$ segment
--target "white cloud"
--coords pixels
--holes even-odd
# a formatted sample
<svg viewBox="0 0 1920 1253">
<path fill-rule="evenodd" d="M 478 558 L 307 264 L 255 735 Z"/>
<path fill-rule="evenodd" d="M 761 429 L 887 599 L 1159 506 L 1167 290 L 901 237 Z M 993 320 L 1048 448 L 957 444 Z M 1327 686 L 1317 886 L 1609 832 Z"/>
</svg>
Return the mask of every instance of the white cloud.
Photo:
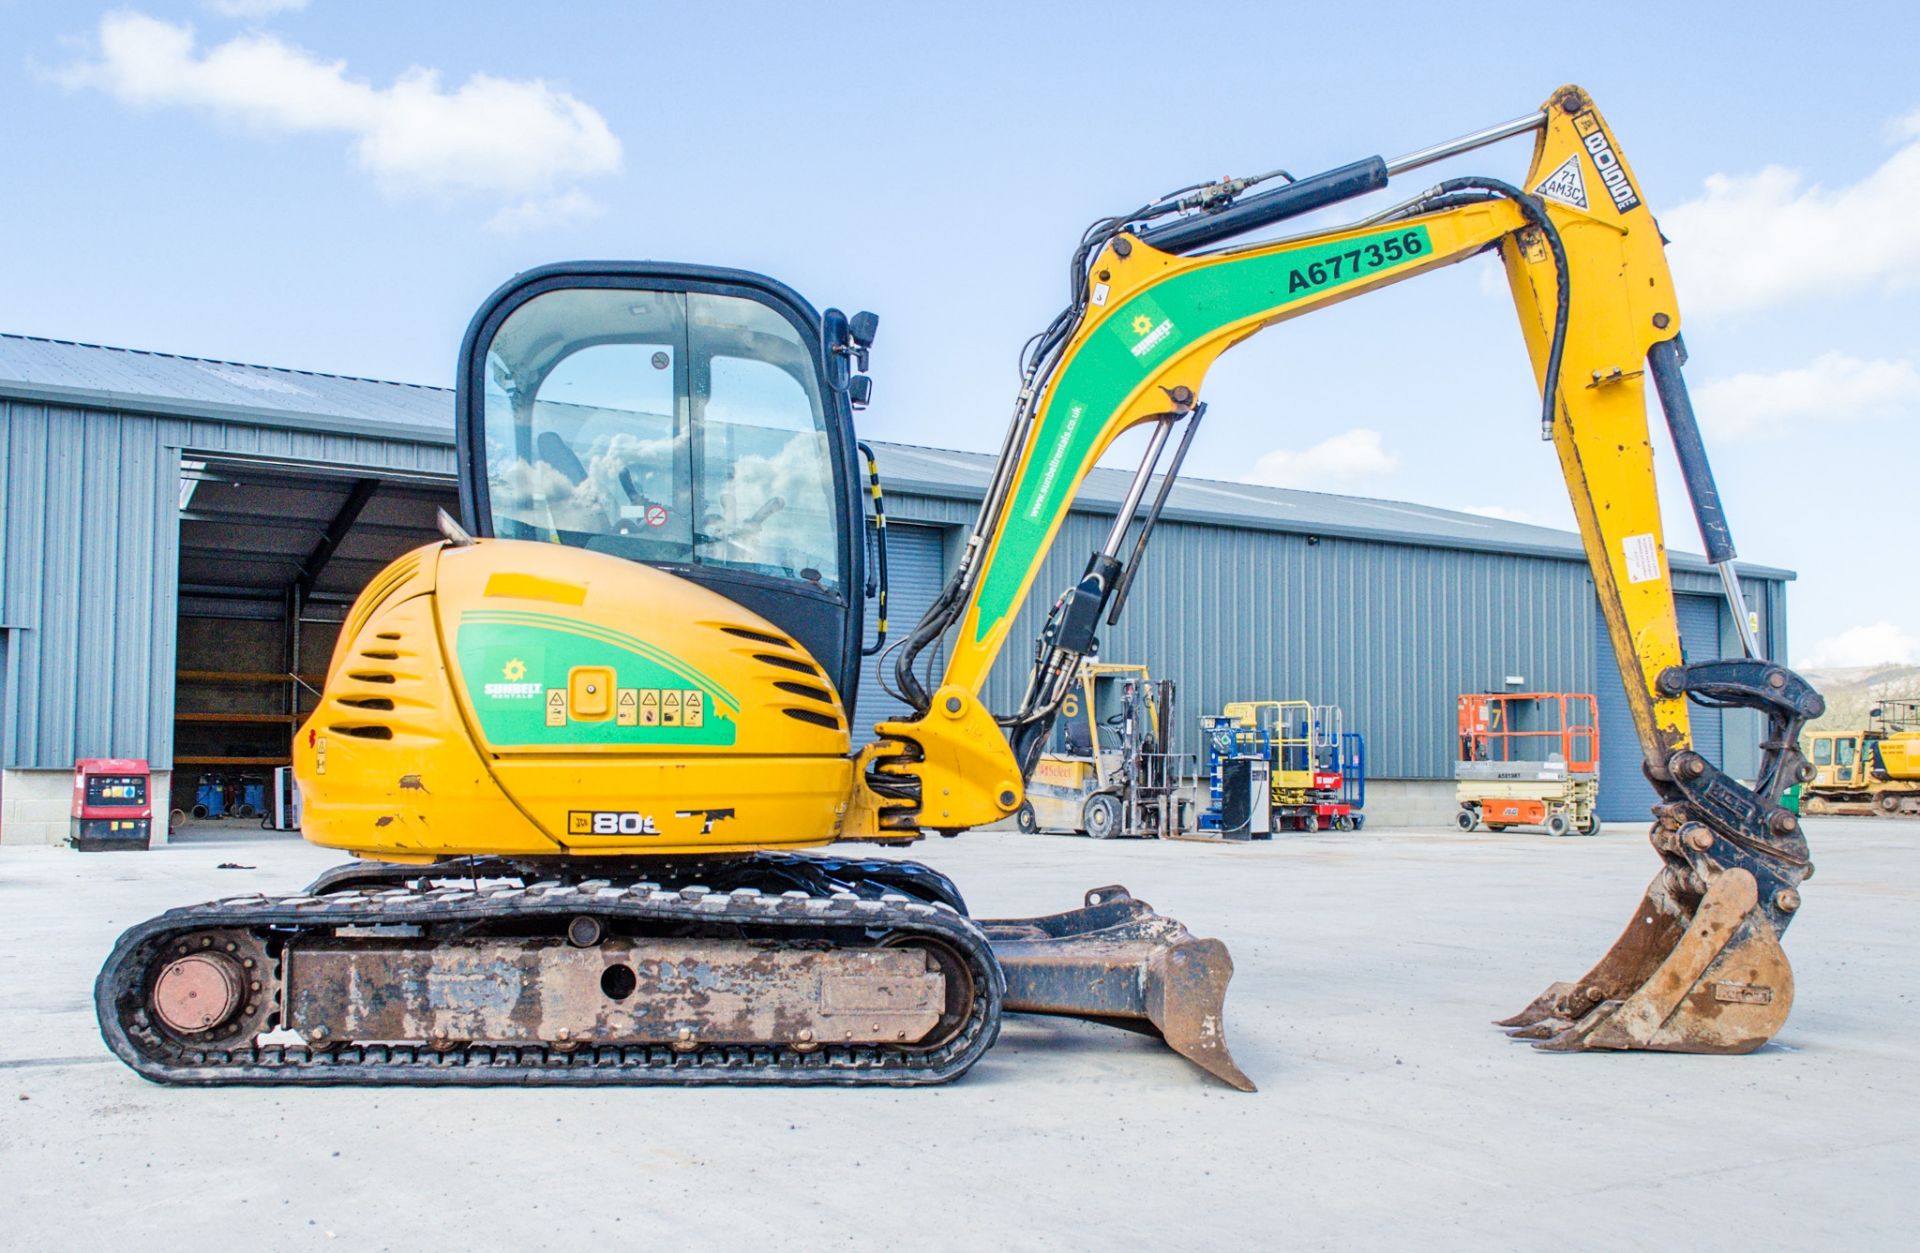
<svg viewBox="0 0 1920 1253">
<path fill-rule="evenodd" d="M 621 166 L 621 145 L 598 110 L 539 79 L 513 80 L 475 73 L 456 89 L 443 88 L 437 70 L 414 67 L 383 88 L 348 75 L 345 61 L 326 61 L 266 33 L 248 33 L 199 51 L 192 27 L 120 10 L 99 21 L 98 59 L 68 68 L 58 76 L 67 86 L 100 89 L 125 104 L 139 108 L 188 107 L 260 134 L 334 133 L 349 136 L 357 163 L 391 194 L 508 196 L 517 200 L 574 203 L 571 180 L 616 172 Z"/>
<path fill-rule="evenodd" d="M 1249 472 L 1248 481 L 1274 486 L 1326 490 L 1363 485 L 1368 480 L 1393 473 L 1398 468 L 1399 459 L 1384 448 L 1380 432 L 1366 428 L 1356 428 L 1331 437 L 1303 451 L 1276 450 L 1261 457 Z"/>
<path fill-rule="evenodd" d="M 1497 505 L 1471 505 L 1461 507 L 1462 512 L 1484 517 L 1529 525 L 1541 526 L 1547 524 L 1534 515 L 1527 512 Z"/>
<path fill-rule="evenodd" d="M 523 200 L 503 207 L 490 218 L 487 224 L 489 230 L 510 234 L 565 225 L 598 217 L 606 212 L 605 207 L 582 190 L 573 188 L 550 197 Z"/>
<path fill-rule="evenodd" d="M 1512 291 L 1505 269 L 1491 254 L 1467 262 L 1475 268 L 1478 290 L 1482 296 L 1512 299 Z"/>
<path fill-rule="evenodd" d="M 1705 316 L 1752 311 L 1811 296 L 1910 286 L 1920 281 L 1920 233 L 1910 229 L 1916 203 L 1920 203 L 1920 109 L 1895 122 L 1890 131 L 1899 147 L 1883 164 L 1857 182 L 1831 189 L 1806 182 L 1802 173 L 1775 164 L 1746 175 L 1714 174 L 1705 180 L 1703 194 L 1660 214 L 1661 229 L 1673 240 L 1669 253 L 1685 312 Z"/>
<path fill-rule="evenodd" d="M 1910 361 L 1879 359 L 1865 360 L 1830 351 L 1802 367 L 1779 371 L 1741 373 L 1708 382 L 1697 390 L 1694 403 L 1704 430 L 1717 439 L 1731 440 L 1779 436 L 1803 422 L 1821 423 L 1901 413 L 1920 401 L 1920 373 Z"/>
<path fill-rule="evenodd" d="M 285 12 L 301 11 L 307 7 L 309 0 L 203 0 L 205 7 L 223 16 L 240 19 L 259 19 Z"/>
<path fill-rule="evenodd" d="M 1920 637 L 1886 620 L 1854 628 L 1822 640 L 1795 664 L 1801 669 L 1829 669 L 1920 662 Z"/>
</svg>

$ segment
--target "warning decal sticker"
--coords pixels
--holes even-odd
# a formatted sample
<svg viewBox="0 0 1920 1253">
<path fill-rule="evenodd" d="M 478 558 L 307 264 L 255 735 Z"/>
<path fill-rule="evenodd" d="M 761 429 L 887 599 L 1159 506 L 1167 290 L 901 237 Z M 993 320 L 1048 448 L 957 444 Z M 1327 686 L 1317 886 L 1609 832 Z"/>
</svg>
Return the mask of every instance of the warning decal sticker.
<svg viewBox="0 0 1920 1253">
<path fill-rule="evenodd" d="M 1623 537 L 1622 544 L 1627 576 L 1630 585 L 1659 579 L 1662 573 L 1660 549 L 1655 537 L 1649 533 Z"/>
<path fill-rule="evenodd" d="M 1536 195 L 1559 201 L 1583 210 L 1589 209 L 1589 205 L 1579 155 L 1573 153 L 1556 170 L 1534 188 Z"/>
</svg>

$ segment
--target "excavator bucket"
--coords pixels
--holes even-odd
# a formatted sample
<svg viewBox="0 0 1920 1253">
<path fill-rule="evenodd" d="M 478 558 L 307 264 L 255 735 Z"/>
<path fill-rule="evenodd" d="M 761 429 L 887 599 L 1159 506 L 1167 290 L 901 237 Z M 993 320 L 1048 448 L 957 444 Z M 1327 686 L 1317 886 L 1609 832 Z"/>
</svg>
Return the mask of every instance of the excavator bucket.
<svg viewBox="0 0 1920 1253">
<path fill-rule="evenodd" d="M 1004 1007 L 1008 1012 L 1074 1017 L 1158 1036 L 1174 1050 L 1235 1089 L 1252 1093 L 1256 1086 L 1234 1063 L 1225 1040 L 1223 1001 L 1233 970 L 1232 959 L 1220 940 L 1194 938 L 1180 922 L 1159 915 L 1119 885 L 1089 890 L 1084 909 L 1025 919 L 979 920 L 1007 977 Z"/>
<path fill-rule="evenodd" d="M 1716 873 L 1704 892 L 1684 890 L 1691 872 L 1671 865 L 1652 884 L 1635 915 L 1608 953 L 1579 981 L 1554 983 L 1519 1014 L 1497 1022 L 1513 1036 L 1548 1051 L 1630 1050 L 1728 1054 L 1749 1053 L 1767 1042 L 1787 1019 L 1793 996 L 1793 976 L 1773 925 L 1759 906 L 1756 879 L 1747 869 L 1733 868 Z"/>
</svg>

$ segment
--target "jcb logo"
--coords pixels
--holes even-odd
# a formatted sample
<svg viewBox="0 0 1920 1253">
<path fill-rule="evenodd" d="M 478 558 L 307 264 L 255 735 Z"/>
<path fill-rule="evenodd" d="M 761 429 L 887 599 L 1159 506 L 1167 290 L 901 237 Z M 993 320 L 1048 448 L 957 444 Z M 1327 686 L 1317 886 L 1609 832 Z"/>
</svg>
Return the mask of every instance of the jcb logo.
<svg viewBox="0 0 1920 1253">
<path fill-rule="evenodd" d="M 576 835 L 614 836 L 659 835 L 653 816 L 634 811 L 570 811 L 568 823 L 569 834 Z"/>
</svg>

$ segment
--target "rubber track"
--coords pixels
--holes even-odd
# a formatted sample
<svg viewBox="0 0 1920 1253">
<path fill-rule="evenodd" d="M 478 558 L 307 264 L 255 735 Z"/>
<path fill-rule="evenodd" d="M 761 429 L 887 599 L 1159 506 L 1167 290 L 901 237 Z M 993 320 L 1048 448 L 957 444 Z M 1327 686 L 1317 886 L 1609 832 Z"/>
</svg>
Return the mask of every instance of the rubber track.
<svg viewBox="0 0 1920 1253">
<path fill-rule="evenodd" d="M 720 894 L 696 886 L 668 892 L 651 883 L 591 883 L 489 888 L 442 886 L 423 893 L 404 889 L 322 896 L 244 897 L 175 909 L 124 932 L 96 980 L 95 1000 L 103 1037 L 112 1051 L 138 1073 L 154 1082 L 193 1085 L 262 1084 L 550 1085 L 567 1084 L 741 1084 L 918 1086 L 946 1082 L 963 1075 L 994 1042 L 999 1026 L 1005 978 L 982 931 L 950 908 L 897 898 L 877 901 L 851 896 L 764 895 L 751 888 Z M 779 938 L 783 933 L 843 930 L 864 946 L 875 931 L 916 933 L 944 941 L 964 956 L 972 968 L 975 996 L 972 1019 L 951 1042 L 925 1053 L 878 1045 L 825 1045 L 805 1053 L 781 1045 L 711 1046 L 682 1054 L 664 1046 L 580 1047 L 570 1051 L 534 1045 L 466 1045 L 442 1052 L 422 1045 L 349 1045 L 317 1050 L 297 1045 L 194 1049 L 143 1025 L 148 965 L 175 937 L 211 929 L 271 930 L 284 942 L 303 929 L 326 935 L 335 926 L 496 924 L 516 920 L 549 920 L 557 937 L 569 918 L 584 912 L 606 919 L 703 926 L 753 938 Z"/>
</svg>

